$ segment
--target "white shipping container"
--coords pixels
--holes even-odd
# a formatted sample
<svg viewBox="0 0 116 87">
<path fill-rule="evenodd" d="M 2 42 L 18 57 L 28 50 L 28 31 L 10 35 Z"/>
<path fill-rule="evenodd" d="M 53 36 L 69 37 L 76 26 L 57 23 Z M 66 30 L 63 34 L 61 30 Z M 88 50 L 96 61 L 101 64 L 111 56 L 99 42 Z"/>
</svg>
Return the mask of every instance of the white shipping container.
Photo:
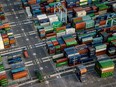
<svg viewBox="0 0 116 87">
<path fill-rule="evenodd" d="M 46 14 L 41 14 L 43 15 L 37 15 L 38 20 L 40 20 L 48 18 Z"/>
<path fill-rule="evenodd" d="M 113 6 L 113 10 L 116 11 L 116 3 L 115 3 L 111 6 Z"/>
<path fill-rule="evenodd" d="M 49 26 L 51 24 L 48 22 L 44 22 L 46 23 L 42 23 L 39 25 L 46 27 L 44 26 Z"/>
<path fill-rule="evenodd" d="M 68 55 L 68 57 L 75 56 L 79 55 L 79 53 L 76 53 Z"/>
<path fill-rule="evenodd" d="M 64 54 L 62 53 L 60 54 L 59 54 L 52 56 L 53 59 L 60 58 L 64 56 Z"/>
<path fill-rule="evenodd" d="M 7 35 L 13 35 L 13 32 L 9 32 L 11 33 L 7 33 Z"/>
<path fill-rule="evenodd" d="M 76 12 L 77 16 L 77 17 L 81 17 L 86 16 L 86 12 L 87 11 L 84 10 Z"/>
<path fill-rule="evenodd" d="M 60 37 L 66 34 L 65 30 L 64 32 L 57 33 L 57 37 Z"/>
<path fill-rule="evenodd" d="M 89 0 L 80 0 L 80 2 L 87 2 Z"/>
<path fill-rule="evenodd" d="M 97 52 L 104 51 L 107 49 L 105 48 L 101 49 L 95 51 Z"/>
<path fill-rule="evenodd" d="M 116 33 L 111 34 L 114 36 L 116 36 Z"/>
<path fill-rule="evenodd" d="M 51 24 L 56 21 L 58 21 L 58 17 L 54 14 L 55 15 L 49 15 L 48 17 L 50 21 L 50 25 Z"/>
<path fill-rule="evenodd" d="M 66 34 L 74 34 L 75 32 L 75 28 L 70 28 L 66 29 Z"/>
<path fill-rule="evenodd" d="M 0 35 L 0 50 L 4 49 L 4 45 L 1 34 Z"/>
</svg>

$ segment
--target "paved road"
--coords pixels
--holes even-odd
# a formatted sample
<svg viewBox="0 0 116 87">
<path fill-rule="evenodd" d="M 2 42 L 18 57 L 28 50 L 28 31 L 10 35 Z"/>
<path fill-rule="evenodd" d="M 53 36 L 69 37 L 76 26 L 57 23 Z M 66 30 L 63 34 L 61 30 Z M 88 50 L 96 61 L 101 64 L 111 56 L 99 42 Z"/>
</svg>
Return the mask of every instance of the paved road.
<svg viewBox="0 0 116 87">
<path fill-rule="evenodd" d="M 6 15 L 8 20 L 12 26 L 12 27 L 14 34 L 15 37 L 17 42 L 17 47 L 26 47 L 28 50 L 30 58 L 28 59 L 24 59 L 25 63 L 27 63 L 26 65 L 30 73 L 30 79 L 35 78 L 34 72 L 33 72 L 35 68 L 38 69 L 36 68 L 40 69 L 41 72 L 45 75 L 47 75 L 53 72 L 55 72 L 53 67 L 50 61 L 45 63 L 42 62 L 41 58 L 46 57 L 48 55 L 45 51 L 43 47 L 39 47 L 40 44 L 37 42 L 40 42 L 33 25 L 31 21 L 28 20 L 24 12 L 24 10 L 23 12 L 21 7 L 20 9 L 20 3 L 13 3 L 9 0 L 8 2 L 8 0 L 5 2 L 3 2 L 8 4 L 6 5 L 7 4 L 3 4 L 4 6 L 5 15 Z M 10 51 L 6 52 L 9 53 L 9 52 Z M 7 53 L 5 52 L 4 52 L 5 54 Z M 15 10 L 14 8 L 15 6 Z M 6 49 L 5 51 L 7 51 Z M 16 51 L 18 51 L 17 49 Z M 50 70 L 49 68 L 50 66 Z M 8 8 L 10 9 L 7 9 Z"/>
</svg>

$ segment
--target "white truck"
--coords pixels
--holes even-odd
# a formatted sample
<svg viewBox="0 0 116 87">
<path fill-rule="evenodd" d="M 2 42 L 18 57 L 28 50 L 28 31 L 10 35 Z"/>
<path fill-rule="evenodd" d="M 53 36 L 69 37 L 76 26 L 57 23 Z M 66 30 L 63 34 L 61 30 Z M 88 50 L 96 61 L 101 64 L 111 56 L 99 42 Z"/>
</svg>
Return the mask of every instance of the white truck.
<svg viewBox="0 0 116 87">
<path fill-rule="evenodd" d="M 28 18 L 32 18 L 32 15 L 30 7 L 26 7 L 26 11 Z"/>
</svg>

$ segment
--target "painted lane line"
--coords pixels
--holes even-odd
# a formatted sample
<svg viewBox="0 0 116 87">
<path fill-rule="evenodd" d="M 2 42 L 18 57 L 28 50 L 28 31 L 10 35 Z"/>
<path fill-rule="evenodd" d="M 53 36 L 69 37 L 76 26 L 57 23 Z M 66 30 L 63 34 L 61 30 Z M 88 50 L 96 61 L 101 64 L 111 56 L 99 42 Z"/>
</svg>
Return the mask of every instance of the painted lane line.
<svg viewBox="0 0 116 87">
<path fill-rule="evenodd" d="M 33 62 L 32 64 L 24 65 L 27 67 L 34 65 Z"/>
<path fill-rule="evenodd" d="M 31 61 L 27 61 L 29 62 L 25 62 L 25 65 L 33 62 Z"/>
</svg>

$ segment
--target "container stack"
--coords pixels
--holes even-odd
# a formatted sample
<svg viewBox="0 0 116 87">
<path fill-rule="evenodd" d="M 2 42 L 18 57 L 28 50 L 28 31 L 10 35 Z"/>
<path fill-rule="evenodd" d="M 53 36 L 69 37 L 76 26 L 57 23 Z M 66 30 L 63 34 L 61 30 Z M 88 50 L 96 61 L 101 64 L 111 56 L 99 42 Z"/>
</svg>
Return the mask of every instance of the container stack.
<svg viewBox="0 0 116 87">
<path fill-rule="evenodd" d="M 31 11 L 34 17 L 38 17 L 36 16 L 39 15 L 42 13 L 40 9 L 40 5 L 39 4 L 35 4 L 30 6 L 31 7 Z"/>
<path fill-rule="evenodd" d="M 12 67 L 11 72 L 13 76 L 13 78 L 14 80 L 22 78 L 27 76 L 27 73 L 25 75 L 19 76 L 18 75 L 20 75 L 20 73 L 27 72 L 24 65 L 25 64 L 20 63 L 19 64 L 15 64 L 13 65 L 12 63 Z M 17 76 L 16 76 L 16 75 L 17 75 Z"/>
<path fill-rule="evenodd" d="M 52 26 L 47 26 L 45 27 L 44 28 L 45 32 L 46 36 L 45 35 L 46 39 L 48 39 L 54 37 L 56 37 L 56 32 L 54 32 L 54 30 Z"/>
<path fill-rule="evenodd" d="M 15 80 L 23 78 L 27 76 L 27 74 L 28 74 L 26 69 L 23 63 L 22 62 L 22 58 L 19 56 L 11 58 L 8 59 L 8 63 L 11 67 L 11 74 L 13 78 L 13 80 Z"/>
<path fill-rule="evenodd" d="M 43 26 L 40 26 L 36 24 L 37 25 L 36 28 L 40 38 L 43 39 L 49 39 L 53 37 L 59 37 L 63 36 L 67 34 L 75 34 L 75 28 L 73 28 L 69 25 L 67 23 L 66 27 L 65 25 L 62 25 L 62 22 L 56 21 L 52 23 L 52 25 L 45 26 L 47 25 Z M 36 21 L 36 23 L 37 23 L 37 22 Z"/>
<path fill-rule="evenodd" d="M 2 61 L 2 57 L 0 55 L 0 86 L 4 87 L 8 85 L 7 75 L 5 69 L 4 71 L 4 66 Z"/>
<path fill-rule="evenodd" d="M 80 55 L 81 56 L 80 61 L 80 62 L 84 62 L 82 63 L 86 62 L 91 61 L 95 58 L 89 57 L 88 53 L 89 54 L 88 46 L 86 44 L 83 44 L 79 45 L 75 46 L 75 47 L 77 51 Z"/>
<path fill-rule="evenodd" d="M 0 20 L 5 20 L 5 16 L 2 8 L 2 5 L 0 3 Z"/>
<path fill-rule="evenodd" d="M 47 44 L 48 51 L 50 54 L 54 53 L 52 54 L 56 53 L 59 53 L 63 51 L 64 49 L 64 48 L 72 46 L 77 45 L 77 41 L 75 39 L 72 35 L 64 35 L 64 36 L 57 38 L 56 37 L 52 38 L 46 42 Z"/>
<path fill-rule="evenodd" d="M 68 58 L 59 58 L 55 60 L 56 66 L 56 67 L 60 67 L 66 65 L 68 65 Z"/>
<path fill-rule="evenodd" d="M 111 36 L 113 37 L 108 37 L 108 42 L 110 42 L 109 46 L 108 44 L 107 52 L 109 56 L 112 56 L 116 54 L 116 41 L 115 37 L 116 39 L 115 35 L 116 37 L 115 33 Z"/>
<path fill-rule="evenodd" d="M 104 59 L 98 60 L 95 64 L 95 69 L 97 73 L 98 73 L 100 77 L 105 78 L 113 75 L 114 71 L 114 66 L 115 68 L 114 64 L 115 65 L 112 60 L 107 58 L 102 58 Z"/>
<path fill-rule="evenodd" d="M 85 16 L 85 15 L 82 17 L 78 17 L 73 19 L 73 24 L 78 32 L 78 30 L 86 29 L 93 28 L 95 24 L 94 19 L 93 21 L 89 15 Z M 81 16 L 82 16 L 82 15 L 81 14 Z"/>
<path fill-rule="evenodd" d="M 13 35 L 13 31 L 11 29 L 9 24 L 4 24 L 0 26 L 0 39 L 1 37 L 0 42 L 1 46 L 0 44 L 0 49 L 4 49 L 9 48 L 12 46 L 14 46 L 16 42 L 14 36 Z"/>
<path fill-rule="evenodd" d="M 61 49 L 60 50 L 60 45 L 57 39 L 55 38 L 51 38 L 51 40 L 55 48 L 56 54 L 60 53 Z"/>
<path fill-rule="evenodd" d="M 48 17 L 51 25 L 53 22 L 59 21 L 58 20 L 58 16 L 55 15 L 57 14 L 52 14 L 54 15 L 48 15 Z"/>
<path fill-rule="evenodd" d="M 79 64 L 80 62 L 81 55 L 79 54 L 75 48 L 76 47 L 68 47 L 70 48 L 66 48 L 64 49 L 65 55 L 68 59 L 68 64 L 69 66 L 73 66 Z"/>
<path fill-rule="evenodd" d="M 40 26 L 49 26 L 50 24 L 48 16 L 45 14 L 41 14 L 43 15 L 37 15 L 37 17 L 39 21 Z"/>
<path fill-rule="evenodd" d="M 98 44 L 100 45 L 95 45 L 96 53 L 97 56 L 100 55 L 106 54 L 107 45 L 105 44 Z"/>
<path fill-rule="evenodd" d="M 77 7 L 73 9 L 74 13 L 75 13 L 76 17 L 81 17 L 86 16 L 86 12 L 84 8 L 82 7 Z"/>
<path fill-rule="evenodd" d="M 91 30 L 89 31 L 83 31 L 77 32 L 77 37 L 80 43 L 87 44 L 91 44 L 93 41 L 94 36 L 95 38 L 96 32 L 95 30 Z"/>
<path fill-rule="evenodd" d="M 99 15 L 106 14 L 107 12 L 108 6 L 106 4 L 102 3 L 103 4 L 96 4 L 97 8 L 98 6 L 99 12 L 98 11 Z"/>
<path fill-rule="evenodd" d="M 74 46 L 78 44 L 75 38 L 71 35 L 66 35 L 62 36 L 63 39 L 66 44 L 67 47 L 72 46 Z"/>
<path fill-rule="evenodd" d="M 51 40 L 48 40 L 46 43 L 48 49 L 48 53 L 51 54 L 55 54 L 55 48 Z"/>
</svg>

